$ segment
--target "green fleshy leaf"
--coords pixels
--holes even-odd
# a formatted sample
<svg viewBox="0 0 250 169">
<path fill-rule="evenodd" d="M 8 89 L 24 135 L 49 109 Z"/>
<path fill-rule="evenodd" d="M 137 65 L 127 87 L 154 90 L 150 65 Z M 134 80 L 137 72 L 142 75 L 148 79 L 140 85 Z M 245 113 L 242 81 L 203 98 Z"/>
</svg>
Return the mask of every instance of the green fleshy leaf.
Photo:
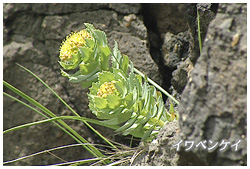
<svg viewBox="0 0 250 169">
<path fill-rule="evenodd" d="M 159 104 L 158 109 L 157 119 L 161 119 L 161 117 L 165 109 L 164 106 L 162 99 Z M 165 110 L 165 112 L 166 112 L 166 111 Z"/>
<path fill-rule="evenodd" d="M 121 98 L 119 96 L 115 95 L 108 95 L 107 98 L 108 105 L 110 109 L 113 109 L 118 107 L 121 103 Z"/>
<path fill-rule="evenodd" d="M 134 131 L 135 133 L 136 131 L 136 130 L 139 125 L 138 123 L 133 123 L 135 124 L 132 124 L 129 128 L 124 131 L 123 130 L 123 135 L 127 135 Z M 138 131 L 140 131 L 139 129 Z"/>
<path fill-rule="evenodd" d="M 94 83 L 92 83 L 92 87 L 88 90 L 90 90 L 90 94 L 93 95 L 97 95 L 98 90 L 100 87 L 100 83 L 98 82 Z"/>
<path fill-rule="evenodd" d="M 80 57 L 78 53 L 77 54 L 73 54 L 72 57 L 74 63 L 77 63 L 80 59 Z"/>
<path fill-rule="evenodd" d="M 143 141 L 147 141 L 145 140 L 150 139 L 149 137 L 154 129 L 155 126 L 153 125 L 148 129 L 146 130 L 142 138 Z"/>
<path fill-rule="evenodd" d="M 130 118 L 124 125 L 116 130 L 116 132 L 121 132 L 125 130 L 134 124 L 135 120 L 136 120 L 137 116 L 133 116 L 135 117 Z"/>
<path fill-rule="evenodd" d="M 99 71 L 94 71 L 87 75 L 80 75 L 82 74 L 78 75 L 80 71 L 79 70 L 76 74 L 69 76 L 69 81 L 73 83 L 77 83 L 87 80 L 87 81 L 97 78 L 97 72 Z"/>
<path fill-rule="evenodd" d="M 172 102 L 170 100 L 170 106 L 169 113 L 171 114 L 175 112 L 174 107 Z"/>
<path fill-rule="evenodd" d="M 127 109 L 122 109 L 124 110 L 120 113 L 121 114 L 111 119 L 103 121 L 101 121 L 102 123 L 112 125 L 117 125 L 123 123 L 128 120 L 131 116 L 132 112 L 131 111 Z"/>
<path fill-rule="evenodd" d="M 95 29 L 96 30 L 93 30 L 94 35 L 95 33 L 95 37 L 97 41 L 98 46 L 100 46 L 104 47 L 108 46 L 108 43 L 107 38 L 105 32 Z"/>
<path fill-rule="evenodd" d="M 98 71 L 93 71 L 96 72 L 85 81 L 90 81 L 97 82 L 98 80 Z"/>
<path fill-rule="evenodd" d="M 103 46 L 105 47 L 100 46 L 99 48 L 101 53 L 107 57 L 108 56 L 112 53 L 111 52 L 108 46 Z"/>
<path fill-rule="evenodd" d="M 135 85 L 137 89 L 138 93 L 138 97 L 141 97 L 142 95 L 142 84 L 138 78 L 137 76 L 135 79 Z M 145 92 L 144 90 L 143 93 Z"/>
<path fill-rule="evenodd" d="M 90 101 L 89 102 L 89 108 L 93 110 L 94 109 L 94 105 L 93 104 L 92 99 L 90 99 L 90 96 L 88 96 Z"/>
<path fill-rule="evenodd" d="M 115 76 L 115 79 L 122 79 L 125 83 L 127 81 L 127 77 L 122 70 L 114 68 L 113 67 L 113 72 Z"/>
<path fill-rule="evenodd" d="M 120 95 L 121 93 L 122 96 L 120 97 L 124 98 L 127 93 L 127 89 L 124 85 L 124 82 L 119 79 L 120 80 L 116 81 L 115 86 L 117 89 Z"/>
<path fill-rule="evenodd" d="M 71 74 L 70 74 L 61 69 L 61 72 L 62 76 L 70 78 L 71 77 L 75 77 L 80 75 L 80 71 L 75 72 L 77 73 Z"/>
<path fill-rule="evenodd" d="M 125 72 L 123 73 L 127 73 L 129 64 L 129 59 L 127 55 L 123 55 L 122 68 L 122 70 Z"/>
<path fill-rule="evenodd" d="M 97 66 L 98 66 L 98 62 L 96 62 L 86 63 L 86 64 L 82 62 L 79 66 L 80 68 L 81 74 L 86 75 L 90 74 L 91 73 L 96 70 Z"/>
<path fill-rule="evenodd" d="M 152 118 L 156 117 L 157 113 L 157 108 L 156 104 L 153 104 L 152 113 Z"/>
<path fill-rule="evenodd" d="M 91 29 L 95 29 L 93 25 L 88 23 L 84 23 L 84 24 L 87 28 L 93 30 Z"/>
<path fill-rule="evenodd" d="M 114 68 L 121 69 L 121 65 L 119 64 L 121 64 L 121 60 L 122 56 L 120 51 L 118 49 L 118 45 L 116 41 L 115 42 L 113 50 L 112 66 Z"/>
<path fill-rule="evenodd" d="M 144 99 L 140 99 L 140 101 L 138 103 L 138 112 L 141 114 L 143 106 L 144 106 L 145 99 L 143 98 Z"/>
<path fill-rule="evenodd" d="M 132 107 L 134 103 L 133 100 L 133 93 L 129 93 L 124 99 L 126 103 L 128 108 Z"/>
<path fill-rule="evenodd" d="M 107 116 L 109 115 L 104 112 L 99 110 L 97 112 L 96 110 L 96 114 L 97 118 L 102 119 L 108 119 L 111 117 Z"/>
<path fill-rule="evenodd" d="M 132 94 L 133 92 L 133 102 L 135 102 L 140 98 L 138 97 L 137 96 L 137 90 L 138 89 L 134 88 Z"/>
<path fill-rule="evenodd" d="M 92 35 L 95 39 L 98 46 L 108 46 L 107 40 L 105 32 L 95 29 L 95 28 L 92 24 L 84 23 L 87 28 L 87 29 Z"/>
<path fill-rule="evenodd" d="M 80 62 L 80 61 L 76 63 L 66 62 L 59 61 L 59 64 L 66 70 L 71 70 L 76 68 Z"/>
<path fill-rule="evenodd" d="M 94 39 L 86 38 L 85 41 L 86 41 L 86 45 L 90 48 L 93 49 L 95 44 Z"/>
<path fill-rule="evenodd" d="M 108 70 L 109 68 L 109 60 L 110 50 L 108 46 L 104 47 L 99 47 L 100 52 L 101 56 L 100 57 L 101 69 L 104 70 Z"/>
<path fill-rule="evenodd" d="M 72 55 L 72 58 L 69 60 L 65 62 L 59 61 L 58 61 L 61 66 L 66 70 L 71 70 L 76 68 L 79 64 L 81 62 L 80 57 L 78 54 Z"/>
<path fill-rule="evenodd" d="M 146 95 L 143 109 L 147 110 L 145 111 L 150 111 L 151 105 L 151 99 L 150 94 L 151 96 L 150 90 L 148 84 L 147 87 L 148 90 L 145 91 Z"/>
<path fill-rule="evenodd" d="M 151 118 L 150 116 L 150 112 L 149 114 L 148 112 L 146 117 L 142 115 L 139 115 L 133 125 L 124 131 L 125 136 L 126 135 L 128 134 L 135 133 L 133 134 L 139 133 L 143 131 L 143 127 L 147 121 Z"/>
<path fill-rule="evenodd" d="M 155 99 L 151 94 L 150 98 L 151 97 L 150 101 L 151 99 L 150 103 L 151 105 L 151 110 L 152 114 L 151 118 L 154 118 L 157 114 L 157 108 Z"/>
<path fill-rule="evenodd" d="M 108 105 L 107 108 L 102 109 L 98 109 L 97 116 L 99 119 L 111 119 L 117 116 L 121 113 L 124 108 L 125 107 L 119 107 L 115 109 L 112 109 L 108 108 Z"/>
<path fill-rule="evenodd" d="M 133 131 L 129 134 L 132 135 L 133 137 L 142 138 L 143 137 L 144 131 L 142 130 L 140 131 Z"/>
<path fill-rule="evenodd" d="M 94 99 L 94 103 L 97 108 L 102 109 L 107 108 L 107 104 L 108 106 L 106 99 L 99 97 L 95 96 Z"/>
<path fill-rule="evenodd" d="M 152 95 L 157 101 L 157 92 L 155 88 L 156 87 L 152 87 L 153 89 Z"/>
<path fill-rule="evenodd" d="M 134 69 L 133 62 L 132 61 L 128 61 L 130 62 L 130 73 L 134 73 Z"/>
<path fill-rule="evenodd" d="M 132 71 L 129 75 L 129 91 L 133 91 L 135 87 L 134 81 L 134 77 L 135 77 L 133 72 Z"/>
<path fill-rule="evenodd" d="M 140 101 L 134 102 L 133 100 L 134 105 L 133 103 L 133 108 L 134 112 L 138 112 L 139 111 L 139 107 L 138 102 Z M 133 96 L 132 95 L 132 97 L 133 97 Z"/>
<path fill-rule="evenodd" d="M 142 128 L 152 117 L 151 116 L 151 111 L 150 110 L 148 111 L 144 109 L 144 111 L 143 109 L 141 114 L 144 114 L 143 118 L 139 121 L 138 120 L 138 124 L 139 122 Z"/>
<path fill-rule="evenodd" d="M 98 78 L 95 78 L 95 79 L 88 81 L 80 83 L 82 84 L 80 85 L 84 88 L 89 88 L 92 84 L 93 82 L 97 82 L 98 80 Z"/>
<path fill-rule="evenodd" d="M 60 68 L 61 74 L 61 75 L 65 77 L 69 77 L 69 74 L 63 70 L 61 69 Z"/>
<path fill-rule="evenodd" d="M 136 75 L 136 76 L 139 81 L 139 83 L 143 84 L 142 83 L 142 76 L 137 74 Z"/>
<path fill-rule="evenodd" d="M 79 54 L 81 58 L 81 59 L 84 63 L 89 62 L 93 62 L 94 60 L 93 56 L 94 58 L 94 52 L 91 48 L 85 47 L 79 47 Z"/>
<path fill-rule="evenodd" d="M 86 23 L 83 24 L 88 28 L 86 30 L 94 37 L 95 41 L 95 45 L 97 45 L 94 50 L 97 52 L 98 48 L 103 47 L 108 47 L 108 43 L 107 38 L 105 32 L 101 31 L 102 30 L 95 29 L 95 28 L 92 24 Z M 97 53 L 95 53 L 95 55 L 96 56 L 98 55 L 96 55 Z M 95 59 L 97 59 L 96 57 Z"/>
<path fill-rule="evenodd" d="M 103 71 L 99 73 L 99 80 L 102 85 L 104 82 L 110 82 L 114 80 L 115 80 L 115 75 L 112 73 L 107 71 Z"/>
<path fill-rule="evenodd" d="M 145 82 L 142 86 L 142 92 L 143 90 L 142 98 L 146 98 L 148 94 L 149 91 L 147 83 Z"/>
</svg>

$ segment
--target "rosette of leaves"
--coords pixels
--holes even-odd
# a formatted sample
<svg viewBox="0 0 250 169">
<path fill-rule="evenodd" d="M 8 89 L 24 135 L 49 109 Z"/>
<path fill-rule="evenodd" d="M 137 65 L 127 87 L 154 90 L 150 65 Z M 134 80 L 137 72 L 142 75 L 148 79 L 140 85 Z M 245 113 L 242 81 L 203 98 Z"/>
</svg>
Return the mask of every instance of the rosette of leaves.
<svg viewBox="0 0 250 169">
<path fill-rule="evenodd" d="M 96 29 L 90 24 L 85 24 L 86 29 L 68 36 L 61 46 L 60 55 L 60 65 L 66 70 L 76 70 L 75 74 L 69 74 L 62 70 L 61 71 L 64 76 L 68 77 L 71 82 L 76 83 L 81 83 L 83 87 L 91 86 L 88 96 L 89 100 L 89 107 L 93 113 L 99 118 L 104 126 L 115 126 L 117 132 L 122 132 L 124 136 L 130 134 L 145 141 L 151 141 L 162 127 L 169 121 L 173 121 L 176 117 L 173 109 L 173 105 L 171 104 L 169 113 L 164 106 L 164 105 L 161 93 L 156 90 L 154 86 L 149 85 L 145 75 L 144 80 L 141 75 L 135 74 L 132 62 L 130 62 L 128 56 L 122 54 L 118 49 L 118 45 L 116 42 L 112 53 L 110 50 L 105 33 Z M 112 55 L 112 67 L 109 66 L 109 56 Z"/>
<path fill-rule="evenodd" d="M 60 58 L 59 64 L 65 69 L 61 71 L 62 75 L 68 77 L 70 82 L 77 83 L 81 83 L 83 87 L 87 87 L 91 86 L 91 83 L 97 81 L 97 75 L 99 71 L 104 70 L 109 70 L 109 62 L 110 50 L 107 41 L 106 35 L 104 32 L 94 28 L 92 24 L 85 23 L 86 29 L 76 32 L 72 33 L 62 42 L 60 50 L 60 54 L 59 58 Z M 72 74 L 68 73 L 64 70 L 70 70 L 76 72 Z"/>
<path fill-rule="evenodd" d="M 173 121 L 174 119 L 164 106 L 164 105 L 161 93 L 156 90 L 152 85 L 151 87 L 145 79 L 143 83 L 142 77 L 133 73 L 133 65 L 129 63 L 128 57 L 125 55 L 122 56 L 118 49 L 117 43 L 116 42 L 113 54 L 112 69 L 109 71 L 103 71 L 98 74 L 98 81 L 92 84 L 92 86 L 88 95 L 89 99 L 89 106 L 93 113 L 100 119 L 106 119 L 101 122 L 108 125 L 117 125 L 120 127 L 115 131 L 122 132 L 124 136 L 130 134 L 136 137 L 142 138 L 142 140 L 148 141 L 152 140 L 165 123 L 169 121 Z M 130 74 L 127 73 L 129 66 L 130 68 Z"/>
</svg>

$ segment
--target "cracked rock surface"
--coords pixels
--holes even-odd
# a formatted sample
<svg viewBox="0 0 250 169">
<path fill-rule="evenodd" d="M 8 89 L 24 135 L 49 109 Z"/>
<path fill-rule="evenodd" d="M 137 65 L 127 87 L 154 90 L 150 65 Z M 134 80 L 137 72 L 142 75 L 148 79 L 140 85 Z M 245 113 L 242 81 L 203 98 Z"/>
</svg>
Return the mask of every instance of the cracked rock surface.
<svg viewBox="0 0 250 169">
<path fill-rule="evenodd" d="M 211 22 L 208 27 L 201 55 L 197 60 L 189 75 L 189 78 L 181 96 L 179 111 L 180 117 L 178 125 L 179 127 L 179 132 L 172 131 L 172 135 L 168 135 L 169 129 L 176 125 L 170 123 L 163 128 L 164 138 L 160 133 L 156 140 L 150 144 L 147 150 L 135 159 L 133 165 L 205 165 L 226 166 L 247 165 L 247 68 L 247 24 L 247 13 L 246 4 L 219 4 L 216 16 Z M 180 143 L 179 152 L 176 146 L 174 151 L 170 147 L 178 143 Z M 209 5 L 202 4 L 197 6 L 209 7 Z M 190 52 L 191 55 L 197 52 Z"/>
<path fill-rule="evenodd" d="M 37 80 L 19 67 L 16 63 L 25 66 L 41 78 L 81 116 L 95 118 L 88 108 L 87 89 L 83 89 L 80 85 L 70 83 L 67 78 L 61 76 L 58 62 L 59 50 L 61 42 L 70 32 L 83 29 L 83 22 L 92 23 L 95 27 L 106 32 L 111 49 L 116 39 L 122 53 L 128 55 L 133 62 L 135 67 L 142 71 L 172 94 L 180 102 L 180 106 L 176 108 L 180 115 L 180 119 L 175 122 L 168 123 L 160 132 L 156 139 L 143 150 L 133 161 L 132 165 L 162 165 L 247 165 L 246 104 L 247 94 L 247 34 L 247 4 L 120 4 L 93 4 L 3 4 L 3 79 L 42 104 L 57 115 L 72 115 L 68 109 L 45 87 Z M 75 143 L 73 139 L 51 123 L 45 123 L 5 134 L 3 138 L 3 160 L 7 161 L 51 148 Z M 3 96 L 3 130 L 19 125 L 44 119 L 40 115 L 6 96 Z M 172 146 L 181 140 L 193 141 L 197 143 L 206 139 L 207 143 L 225 140 L 231 143 L 242 140 L 236 152 L 230 147 L 224 151 L 219 151 L 218 147 L 209 152 L 201 149 L 193 149 L 185 152 L 184 143 L 178 152 Z M 82 147 L 73 147 L 52 152 L 66 161 L 71 161 L 93 157 Z M 59 163 L 63 161 L 45 152 L 44 154 L 16 162 L 9 165 L 46 165 Z M 65 121 L 82 136 L 90 142 L 103 144 L 102 140 L 81 122 L 70 120 Z M 104 127 L 93 125 L 101 134 L 105 133 L 105 137 L 125 144 L 130 141 L 130 137 L 123 137 Z M 202 53 L 200 55 L 197 28 L 197 10 L 199 11 L 201 22 L 201 36 L 203 43 Z M 15 95 L 4 87 L 4 92 Z M 167 108 L 170 101 L 165 98 Z"/>
<path fill-rule="evenodd" d="M 246 134 L 247 124 L 247 73 L 247 48 L 246 44 L 247 19 L 246 4 L 220 4 L 215 19 L 210 23 L 204 44 L 203 50 L 201 55 L 198 59 L 190 78 L 181 96 L 180 117 L 180 124 L 181 138 L 184 140 L 191 140 L 197 143 L 206 139 L 207 143 L 206 146 L 211 147 L 209 140 L 215 143 L 225 141 L 230 142 L 229 147 L 223 151 L 219 150 L 223 147 L 218 147 L 211 151 L 199 149 L 194 149 L 188 152 L 182 151 L 180 162 L 181 164 L 200 165 L 247 165 L 247 138 Z M 242 140 L 237 150 L 231 146 L 240 140 Z"/>
</svg>

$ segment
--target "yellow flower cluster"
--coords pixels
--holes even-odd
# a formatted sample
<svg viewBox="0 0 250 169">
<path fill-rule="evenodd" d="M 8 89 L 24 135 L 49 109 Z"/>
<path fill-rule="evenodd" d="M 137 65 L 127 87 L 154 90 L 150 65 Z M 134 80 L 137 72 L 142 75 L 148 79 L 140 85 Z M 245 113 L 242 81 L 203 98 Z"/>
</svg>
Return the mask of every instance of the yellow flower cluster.
<svg viewBox="0 0 250 169">
<path fill-rule="evenodd" d="M 88 38 L 92 38 L 90 34 L 85 30 L 81 30 L 81 31 L 72 33 L 65 38 L 67 39 L 63 41 L 60 48 L 60 57 L 61 61 L 69 61 L 72 57 L 73 54 L 77 54 L 78 50 L 78 48 L 85 45 L 86 43 L 85 39 Z"/>
<path fill-rule="evenodd" d="M 107 98 L 107 96 L 112 94 L 116 95 L 118 93 L 116 88 L 114 84 L 116 82 L 114 81 L 110 82 L 106 82 L 102 84 L 98 90 L 97 95 L 98 97 Z"/>
</svg>

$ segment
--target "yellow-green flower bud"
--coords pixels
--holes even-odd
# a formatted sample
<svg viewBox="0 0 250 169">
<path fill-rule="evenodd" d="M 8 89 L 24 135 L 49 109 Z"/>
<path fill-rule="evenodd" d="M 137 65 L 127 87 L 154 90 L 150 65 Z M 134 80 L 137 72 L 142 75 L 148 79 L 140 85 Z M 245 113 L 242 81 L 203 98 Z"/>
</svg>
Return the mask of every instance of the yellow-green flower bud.
<svg viewBox="0 0 250 169">
<path fill-rule="evenodd" d="M 82 47 L 86 45 L 86 43 L 85 39 L 88 38 L 92 38 L 90 34 L 85 30 L 82 30 L 78 32 L 74 32 L 67 36 L 65 40 L 62 43 L 60 49 L 60 57 L 61 61 L 67 62 L 65 61 L 70 61 L 72 58 L 72 56 L 78 53 L 79 47 Z"/>
<path fill-rule="evenodd" d="M 85 23 L 86 29 L 76 32 L 74 32 L 67 36 L 65 40 L 61 43 L 60 52 L 59 58 L 60 58 L 59 64 L 64 68 L 61 71 L 62 75 L 69 78 L 72 83 L 81 83 L 82 87 L 87 87 L 91 86 L 92 82 L 97 82 L 97 74 L 102 70 L 109 70 L 109 57 L 111 53 L 110 48 L 109 50 L 106 34 L 102 31 L 95 29 L 93 25 Z M 74 69 L 75 73 L 71 74 L 63 70 L 72 70 Z"/>
<path fill-rule="evenodd" d="M 115 81 L 110 81 L 112 82 L 106 82 L 102 84 L 98 90 L 97 95 L 98 97 L 107 98 L 107 96 L 112 94 L 113 95 L 117 95 L 118 93 L 118 92 L 115 86 Z"/>
</svg>

